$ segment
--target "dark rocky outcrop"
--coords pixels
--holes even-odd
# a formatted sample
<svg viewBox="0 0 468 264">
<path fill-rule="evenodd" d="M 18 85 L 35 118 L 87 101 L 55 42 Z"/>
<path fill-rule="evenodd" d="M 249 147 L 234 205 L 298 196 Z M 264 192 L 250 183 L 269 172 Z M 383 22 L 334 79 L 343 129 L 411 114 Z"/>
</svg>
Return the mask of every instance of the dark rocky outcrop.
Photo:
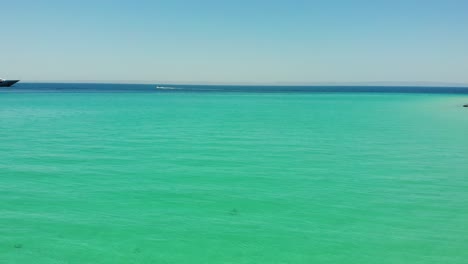
<svg viewBox="0 0 468 264">
<path fill-rule="evenodd" d="M 463 107 L 468 107 L 468 104 L 464 104 L 466 105 L 463 105 Z"/>
</svg>

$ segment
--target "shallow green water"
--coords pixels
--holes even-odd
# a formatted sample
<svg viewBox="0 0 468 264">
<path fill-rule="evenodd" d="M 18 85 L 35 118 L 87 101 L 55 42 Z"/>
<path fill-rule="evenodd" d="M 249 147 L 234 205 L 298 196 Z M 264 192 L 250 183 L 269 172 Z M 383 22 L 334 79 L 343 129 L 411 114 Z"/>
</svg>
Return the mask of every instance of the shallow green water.
<svg viewBox="0 0 468 264">
<path fill-rule="evenodd" d="M 467 95 L 313 94 L 117 93 L 0 93 L 0 263 L 327 263 L 468 263 L 468 110 L 459 106 L 468 102 Z"/>
</svg>

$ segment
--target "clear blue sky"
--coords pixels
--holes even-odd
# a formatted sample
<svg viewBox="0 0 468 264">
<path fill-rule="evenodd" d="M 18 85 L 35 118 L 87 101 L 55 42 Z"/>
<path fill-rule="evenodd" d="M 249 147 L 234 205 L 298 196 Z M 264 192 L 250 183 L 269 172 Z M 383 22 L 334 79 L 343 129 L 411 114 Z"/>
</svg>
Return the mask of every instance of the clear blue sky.
<svg viewBox="0 0 468 264">
<path fill-rule="evenodd" d="M 366 0 L 280 1 L 268 0 L 206 1 L 202 0 L 132 1 L 105 0 L 55 1 L 0 0 L 1 13 L 0 30 L 0 77 L 28 80 L 105 81 L 210 82 L 255 82 L 259 83 L 282 82 L 372 82 L 376 81 L 435 82 L 449 82 L 468 83 L 468 0 Z"/>
</svg>

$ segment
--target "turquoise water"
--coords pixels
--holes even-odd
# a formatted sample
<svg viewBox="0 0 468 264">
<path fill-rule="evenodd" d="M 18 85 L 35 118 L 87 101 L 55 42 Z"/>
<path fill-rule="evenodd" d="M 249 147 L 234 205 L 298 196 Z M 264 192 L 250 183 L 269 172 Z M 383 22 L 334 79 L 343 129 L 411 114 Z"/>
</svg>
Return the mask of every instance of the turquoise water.
<svg viewBox="0 0 468 264">
<path fill-rule="evenodd" d="M 314 263 L 468 263 L 468 109 L 460 107 L 468 101 L 468 95 L 299 93 L 26 93 L 1 93 L 0 102 L 0 263 Z"/>
</svg>

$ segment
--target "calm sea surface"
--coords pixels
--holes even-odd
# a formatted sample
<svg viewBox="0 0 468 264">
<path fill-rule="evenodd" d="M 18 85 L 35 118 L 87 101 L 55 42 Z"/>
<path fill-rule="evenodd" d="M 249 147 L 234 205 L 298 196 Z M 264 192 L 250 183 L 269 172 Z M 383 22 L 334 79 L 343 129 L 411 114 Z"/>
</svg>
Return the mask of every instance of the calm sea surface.
<svg viewBox="0 0 468 264">
<path fill-rule="evenodd" d="M 467 88 L 289 87 L 179 86 L 119 85 L 67 84 L 19 84 L 14 88 L 1 88 L 0 93 L 0 264 L 103 263 L 350 263 L 362 264 L 413 263 L 468 263 L 468 109 L 460 106 L 468 102 Z"/>
</svg>

